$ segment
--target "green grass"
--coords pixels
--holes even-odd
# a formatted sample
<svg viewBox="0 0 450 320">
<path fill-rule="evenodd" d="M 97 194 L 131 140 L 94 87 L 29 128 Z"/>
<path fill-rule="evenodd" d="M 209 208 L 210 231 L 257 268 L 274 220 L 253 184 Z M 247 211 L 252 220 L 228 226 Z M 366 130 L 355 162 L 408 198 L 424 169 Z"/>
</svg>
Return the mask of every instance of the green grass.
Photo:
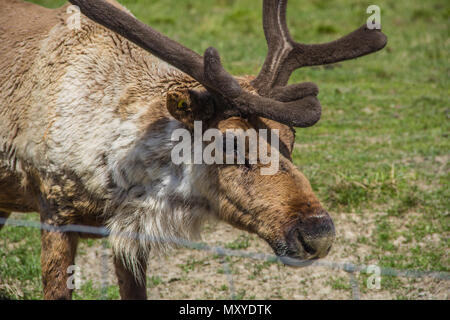
<svg viewBox="0 0 450 320">
<path fill-rule="evenodd" d="M 319 85 L 323 114 L 321 121 L 314 127 L 297 130 L 294 161 L 308 178 L 323 204 L 333 213 L 337 212 L 361 214 L 375 212 L 387 213 L 376 218 L 373 234 L 360 235 L 359 242 L 370 246 L 371 251 L 362 262 L 378 261 L 379 266 L 449 271 L 448 251 L 449 243 L 449 152 L 450 148 L 449 65 L 450 3 L 440 0 L 380 0 L 382 26 L 389 39 L 387 47 L 378 53 L 355 60 L 340 63 L 331 68 L 318 67 L 299 70 L 294 73 L 291 82 L 312 81 Z M 201 54 L 209 46 L 215 46 L 221 53 L 225 67 L 233 74 L 256 74 L 264 61 L 266 46 L 260 21 L 261 13 L 254 0 L 221 0 L 199 1 L 176 0 L 128 1 L 123 0 L 124 4 L 140 19 Z M 306 1 L 290 0 L 288 14 L 289 24 L 293 38 L 306 43 L 329 41 L 354 29 L 364 23 L 368 16 L 364 10 L 372 3 L 367 1 L 321 0 Z M 6 227 L 0 234 L 0 284 L 19 280 L 21 292 L 10 292 L 6 289 L 0 289 L 0 297 L 42 299 L 39 275 L 39 230 Z M 88 283 L 75 298 L 95 297 L 99 289 Z M 232 249 L 242 249 L 249 245 L 243 237 L 226 246 Z M 190 261 L 179 267 L 185 272 L 190 272 L 203 262 Z M 60 6 L 65 1 L 34 0 L 50 8 Z M 349 289 L 342 279 L 337 278 L 330 284 L 338 289 Z M 438 235 L 439 241 L 418 245 L 423 239 Z M 391 279 L 382 282 L 395 288 L 397 280 Z M 111 288 L 108 297 L 116 297 L 117 288 Z M 401 237 L 405 238 L 400 246 L 396 240 Z M 151 285 L 157 286 L 159 280 L 154 278 Z M 239 292 L 238 298 L 244 297 L 246 292 Z M 255 276 L 261 271 L 255 267 Z"/>
<path fill-rule="evenodd" d="M 12 299 L 42 299 L 42 287 L 40 277 L 41 270 L 40 267 L 40 231 L 37 229 L 32 229 L 21 227 L 12 227 L 6 226 L 1 230 L 0 237 L 0 297 Z M 12 280 L 16 280 L 20 281 L 20 287 L 10 291 L 10 287 L 1 285 Z M 37 216 L 36 214 L 23 215 L 22 219 L 27 220 L 36 220 Z"/>
<path fill-rule="evenodd" d="M 73 297 L 74 300 L 96 300 L 100 299 L 107 300 L 115 300 L 120 299 L 120 296 L 118 286 L 114 285 L 107 286 L 104 288 L 99 287 L 93 284 L 92 280 L 88 280 L 83 284 L 79 290 L 74 290 Z"/>
<path fill-rule="evenodd" d="M 347 279 L 343 277 L 334 277 L 330 279 L 328 283 L 333 289 L 338 290 L 350 291 L 351 289 L 348 279 Z"/>
<path fill-rule="evenodd" d="M 238 238 L 231 242 L 226 244 L 225 245 L 224 247 L 228 249 L 237 250 L 241 250 L 246 249 L 249 247 L 250 243 L 249 244 L 250 239 L 249 235 L 245 234 L 243 234 L 238 237 Z"/>
</svg>

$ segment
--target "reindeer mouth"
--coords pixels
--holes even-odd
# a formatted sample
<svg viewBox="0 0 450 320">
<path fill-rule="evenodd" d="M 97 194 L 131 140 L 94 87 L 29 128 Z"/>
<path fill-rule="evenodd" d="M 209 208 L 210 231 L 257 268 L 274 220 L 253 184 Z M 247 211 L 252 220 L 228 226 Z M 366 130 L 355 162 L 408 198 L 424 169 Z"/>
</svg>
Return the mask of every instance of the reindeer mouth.
<svg viewBox="0 0 450 320">
<path fill-rule="evenodd" d="M 289 228 L 283 238 L 272 242 L 271 247 L 282 262 L 286 265 L 297 267 L 304 267 L 313 264 L 315 260 L 325 257 L 330 251 L 335 238 L 335 230 L 334 225 L 330 217 L 326 211 L 322 211 L 320 215 L 313 216 L 309 218 L 297 221 L 294 225 Z"/>
<path fill-rule="evenodd" d="M 281 262 L 285 265 L 292 267 L 298 267 L 296 268 L 306 267 L 311 265 L 319 258 L 314 258 L 307 260 L 302 259 L 294 257 L 286 256 L 280 256 L 279 258 Z"/>
<path fill-rule="evenodd" d="M 303 247 L 299 250 L 293 247 L 296 246 L 289 245 L 286 241 L 276 241 L 274 245 L 271 246 L 279 260 L 285 265 L 292 267 L 305 267 L 309 266 L 315 262 L 318 258 L 312 255 L 307 253 L 303 248 Z"/>
</svg>

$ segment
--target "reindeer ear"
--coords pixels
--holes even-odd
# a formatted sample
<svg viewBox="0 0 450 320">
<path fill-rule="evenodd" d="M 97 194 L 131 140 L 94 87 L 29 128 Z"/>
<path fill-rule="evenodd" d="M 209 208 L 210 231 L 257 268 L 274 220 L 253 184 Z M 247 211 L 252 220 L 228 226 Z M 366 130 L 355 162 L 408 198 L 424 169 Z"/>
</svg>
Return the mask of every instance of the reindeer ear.
<svg viewBox="0 0 450 320">
<path fill-rule="evenodd" d="M 214 112 L 214 106 L 211 98 L 208 92 L 202 92 L 186 89 L 181 90 L 167 92 L 166 105 L 169 113 L 177 120 L 192 128 L 194 125 L 194 121 L 201 121 L 210 119 Z"/>
</svg>

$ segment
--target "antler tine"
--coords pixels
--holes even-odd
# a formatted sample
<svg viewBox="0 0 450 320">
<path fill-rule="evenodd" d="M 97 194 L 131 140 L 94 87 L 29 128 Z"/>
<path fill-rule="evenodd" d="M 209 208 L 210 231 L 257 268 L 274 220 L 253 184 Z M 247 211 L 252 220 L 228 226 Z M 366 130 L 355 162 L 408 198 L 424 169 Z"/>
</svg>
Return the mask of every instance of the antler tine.
<svg viewBox="0 0 450 320">
<path fill-rule="evenodd" d="M 279 72 L 280 73 L 286 73 L 281 69 L 284 67 L 283 62 L 286 61 L 293 48 L 290 34 L 287 26 L 286 17 L 287 1 L 271 0 L 264 0 L 263 5 L 263 27 L 268 49 L 266 59 L 262 68 L 258 76 L 253 80 L 252 85 L 257 88 L 260 94 L 268 95 L 270 90 L 276 85 Z"/>
<path fill-rule="evenodd" d="M 73 4 L 79 6 L 82 13 L 94 21 L 121 35 L 137 45 L 189 75 L 210 90 L 217 92 L 225 96 L 233 98 L 240 94 L 240 86 L 236 80 L 222 68 L 218 52 L 213 48 L 208 48 L 205 53 L 204 57 L 176 42 L 143 23 L 138 20 L 131 15 L 117 8 L 104 0 L 68 0 Z"/>
<path fill-rule="evenodd" d="M 287 26 L 286 18 L 287 0 L 264 0 L 263 7 L 263 25 L 268 47 L 268 53 L 263 66 L 259 74 L 252 84 L 258 91 L 261 95 L 270 96 L 273 89 L 277 87 L 282 87 L 286 85 L 293 71 L 304 66 L 308 66 L 328 64 L 359 57 L 382 49 L 387 44 L 387 37 L 379 30 L 370 30 L 364 25 L 351 33 L 337 40 L 328 43 L 307 45 L 296 42 L 292 39 Z"/>
</svg>

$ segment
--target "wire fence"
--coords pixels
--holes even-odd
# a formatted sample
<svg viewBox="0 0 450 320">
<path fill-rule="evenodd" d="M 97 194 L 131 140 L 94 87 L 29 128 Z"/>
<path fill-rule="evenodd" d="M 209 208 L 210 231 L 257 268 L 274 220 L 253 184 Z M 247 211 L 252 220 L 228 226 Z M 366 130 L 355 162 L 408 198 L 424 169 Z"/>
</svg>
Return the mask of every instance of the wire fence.
<svg viewBox="0 0 450 320">
<path fill-rule="evenodd" d="M 450 281 L 450 273 L 439 271 L 428 271 L 409 269 L 399 269 L 380 267 L 373 265 L 356 264 L 349 262 L 339 262 L 324 260 L 300 260 L 287 257 L 281 257 L 271 254 L 230 249 L 218 246 L 211 246 L 207 244 L 198 242 L 194 242 L 182 239 L 149 238 L 147 235 L 126 233 L 127 234 L 114 234 L 117 236 L 130 237 L 134 239 L 140 239 L 144 238 L 153 242 L 170 242 L 178 246 L 196 250 L 205 251 L 222 257 L 221 263 L 229 285 L 230 298 L 235 300 L 236 296 L 233 274 L 225 258 L 226 257 L 238 257 L 273 263 L 279 263 L 295 267 L 302 267 L 306 268 L 321 267 L 333 270 L 340 270 L 345 271 L 348 275 L 353 299 L 359 300 L 361 296 L 359 284 L 356 278 L 355 274 L 360 273 L 374 276 L 372 285 L 376 286 L 381 276 L 401 277 L 410 278 L 428 278 L 447 281 Z M 76 232 L 104 237 L 111 235 L 107 228 L 73 224 L 61 226 L 54 226 L 36 221 L 0 218 L 0 225 L 6 225 L 16 227 L 24 227 L 56 232 Z M 103 238 L 102 244 L 101 264 L 102 272 L 101 284 L 102 288 L 102 296 L 106 297 L 108 266 L 107 241 Z"/>
</svg>

